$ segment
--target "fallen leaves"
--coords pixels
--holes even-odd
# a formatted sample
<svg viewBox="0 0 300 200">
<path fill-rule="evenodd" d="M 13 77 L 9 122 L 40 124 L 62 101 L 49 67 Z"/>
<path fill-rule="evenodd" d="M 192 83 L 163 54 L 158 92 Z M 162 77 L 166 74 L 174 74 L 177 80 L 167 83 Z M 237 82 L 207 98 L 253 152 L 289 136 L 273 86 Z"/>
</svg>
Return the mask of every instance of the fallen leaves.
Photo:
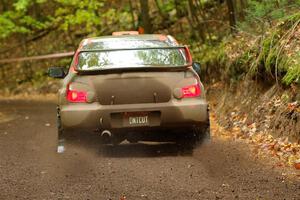
<svg viewBox="0 0 300 200">
<path fill-rule="evenodd" d="M 300 113 L 300 103 L 298 101 L 294 101 L 296 102 L 289 103 L 287 107 L 287 108 L 289 111 L 290 112 L 296 112 Z"/>
<path fill-rule="evenodd" d="M 300 170 L 300 160 L 297 160 L 294 165 L 295 168 L 299 170 Z"/>
<path fill-rule="evenodd" d="M 254 135 L 250 138 L 246 139 L 250 141 L 250 143 L 255 144 L 257 149 L 257 153 L 262 153 L 267 154 L 277 158 L 278 159 L 280 164 L 277 164 L 277 166 L 282 166 L 284 165 L 291 166 L 295 165 L 299 160 L 300 162 L 300 145 L 296 143 L 290 143 L 287 137 L 283 138 L 275 138 L 272 136 L 268 134 L 264 133 L 260 133 L 255 135 Z M 300 170 L 300 165 L 299 167 Z"/>
<path fill-rule="evenodd" d="M 270 157 L 270 156 L 278 160 L 275 165 L 275 167 L 280 167 L 289 166 L 293 167 L 298 170 L 300 170 L 300 145 L 297 143 L 293 143 L 288 140 L 288 137 L 275 138 L 267 132 L 263 131 L 258 131 L 256 123 L 252 123 L 247 125 L 246 124 L 242 125 L 242 123 L 235 123 L 233 127 L 229 130 L 222 127 L 216 124 L 215 120 L 215 116 L 213 115 L 211 120 L 212 122 L 212 132 L 217 136 L 222 139 L 227 139 L 242 140 L 252 146 L 252 153 L 253 153 L 259 156 Z M 240 118 L 239 120 L 246 121 Z M 237 117 L 234 119 L 238 119 Z"/>
<path fill-rule="evenodd" d="M 120 198 L 120 200 L 126 200 L 127 199 L 125 195 L 122 195 Z"/>
</svg>

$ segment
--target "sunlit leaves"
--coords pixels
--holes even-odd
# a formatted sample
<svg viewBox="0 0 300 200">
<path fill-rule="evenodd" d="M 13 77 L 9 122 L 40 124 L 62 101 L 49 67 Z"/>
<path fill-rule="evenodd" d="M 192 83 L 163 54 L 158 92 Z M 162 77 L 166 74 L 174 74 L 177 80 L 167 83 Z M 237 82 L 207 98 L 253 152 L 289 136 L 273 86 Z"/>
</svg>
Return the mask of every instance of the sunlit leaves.
<svg viewBox="0 0 300 200">
<path fill-rule="evenodd" d="M 13 32 L 16 26 L 15 25 L 12 20 L 11 20 L 5 16 L 0 16 L 0 37 L 2 37 L 2 38 L 7 36 L 12 32 Z"/>
<path fill-rule="evenodd" d="M 55 12 L 56 20 L 59 25 L 60 23 L 60 28 L 66 31 L 72 26 L 77 25 L 84 24 L 85 26 L 86 31 L 90 32 L 91 31 L 93 26 L 100 24 L 101 20 L 101 19 L 98 14 L 98 12 L 103 5 L 104 4 L 100 1 L 93 0 L 89 1 L 85 0 L 86 1 L 72 0 L 73 1 L 67 0 L 57 0 L 57 4 L 58 2 L 60 6 Z"/>
<path fill-rule="evenodd" d="M 15 33 L 28 33 L 29 31 L 28 29 L 22 26 L 17 25 L 14 21 L 15 18 L 17 17 L 13 12 L 9 11 L 1 15 L 0 16 L 0 38 L 4 38 L 9 36 L 10 34 Z"/>
<path fill-rule="evenodd" d="M 16 4 L 15 2 L 14 4 L 14 8 L 15 6 L 16 11 L 26 11 L 28 7 L 30 4 L 30 3 L 34 2 L 31 0 L 17 0 Z"/>
<path fill-rule="evenodd" d="M 0 38 L 10 37 L 9 36 L 14 33 L 31 33 L 37 30 L 40 30 L 45 29 L 49 27 L 51 22 L 51 18 L 46 16 L 42 16 L 40 15 L 39 14 L 40 18 L 38 18 L 33 14 L 29 14 L 29 10 L 33 5 L 37 4 L 41 4 L 47 2 L 44 0 L 16 0 L 12 5 L 12 9 L 0 14 Z"/>
<path fill-rule="evenodd" d="M 47 24 L 46 22 L 42 22 L 37 20 L 30 16 L 25 16 L 19 20 L 20 23 L 27 27 L 31 29 L 42 29 L 47 28 Z"/>
</svg>

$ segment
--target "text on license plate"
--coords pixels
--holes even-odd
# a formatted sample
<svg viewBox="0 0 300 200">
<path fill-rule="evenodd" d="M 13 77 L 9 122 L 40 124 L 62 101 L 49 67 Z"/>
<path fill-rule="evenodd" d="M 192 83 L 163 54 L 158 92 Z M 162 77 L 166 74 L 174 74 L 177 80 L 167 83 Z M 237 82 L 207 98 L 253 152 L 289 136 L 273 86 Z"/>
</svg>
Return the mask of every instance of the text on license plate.
<svg viewBox="0 0 300 200">
<path fill-rule="evenodd" d="M 133 117 L 129 117 L 129 123 L 130 125 L 143 124 L 148 124 L 148 116 L 135 116 Z"/>
</svg>

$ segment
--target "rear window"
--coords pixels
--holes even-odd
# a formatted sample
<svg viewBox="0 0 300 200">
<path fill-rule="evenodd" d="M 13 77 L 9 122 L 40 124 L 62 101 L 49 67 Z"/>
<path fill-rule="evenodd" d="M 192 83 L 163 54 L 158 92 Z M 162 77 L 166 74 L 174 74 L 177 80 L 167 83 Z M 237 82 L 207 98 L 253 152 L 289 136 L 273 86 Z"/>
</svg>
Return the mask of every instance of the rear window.
<svg viewBox="0 0 300 200">
<path fill-rule="evenodd" d="M 120 50 L 98 51 L 91 51 L 87 52 L 85 51 L 80 53 L 78 59 L 78 70 L 97 70 L 119 68 L 147 67 L 175 67 L 188 65 L 188 60 L 186 59 L 185 52 L 184 48 L 151 48 L 149 49 L 132 49 Z"/>
</svg>

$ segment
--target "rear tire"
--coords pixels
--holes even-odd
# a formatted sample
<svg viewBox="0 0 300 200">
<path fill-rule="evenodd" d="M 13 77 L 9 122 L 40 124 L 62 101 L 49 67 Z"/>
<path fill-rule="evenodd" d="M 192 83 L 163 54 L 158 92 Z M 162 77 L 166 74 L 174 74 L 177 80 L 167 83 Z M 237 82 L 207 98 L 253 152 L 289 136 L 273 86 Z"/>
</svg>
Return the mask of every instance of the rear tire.
<svg viewBox="0 0 300 200">
<path fill-rule="evenodd" d="M 200 145 L 204 144 L 208 144 L 211 142 L 210 129 L 210 123 L 208 122 L 205 126 L 201 126 L 197 125 L 193 127 L 191 131 L 186 131 L 185 135 L 184 136 L 177 139 L 177 144 L 184 149 L 191 150 L 195 148 Z"/>
<path fill-rule="evenodd" d="M 194 131 L 194 129 L 187 129 L 189 130 L 185 130 L 184 133 L 180 133 L 177 138 L 176 141 L 177 144 L 181 150 L 186 151 L 188 150 L 189 151 L 194 149 L 197 145 L 198 139 Z"/>
<path fill-rule="evenodd" d="M 203 127 L 204 126 L 198 126 L 194 127 L 193 132 L 194 130 L 194 134 L 197 139 L 197 144 L 199 145 L 203 144 L 207 144 L 211 142 L 210 126 L 209 123 L 207 125 Z"/>
<path fill-rule="evenodd" d="M 197 125 L 194 129 L 194 133 L 197 137 L 198 139 L 198 143 L 199 145 L 204 144 L 209 144 L 211 141 L 210 123 L 209 113 L 209 109 L 207 112 L 207 117 L 208 115 L 207 121 L 205 125 L 200 127 L 199 125 L 197 128 Z"/>
</svg>

